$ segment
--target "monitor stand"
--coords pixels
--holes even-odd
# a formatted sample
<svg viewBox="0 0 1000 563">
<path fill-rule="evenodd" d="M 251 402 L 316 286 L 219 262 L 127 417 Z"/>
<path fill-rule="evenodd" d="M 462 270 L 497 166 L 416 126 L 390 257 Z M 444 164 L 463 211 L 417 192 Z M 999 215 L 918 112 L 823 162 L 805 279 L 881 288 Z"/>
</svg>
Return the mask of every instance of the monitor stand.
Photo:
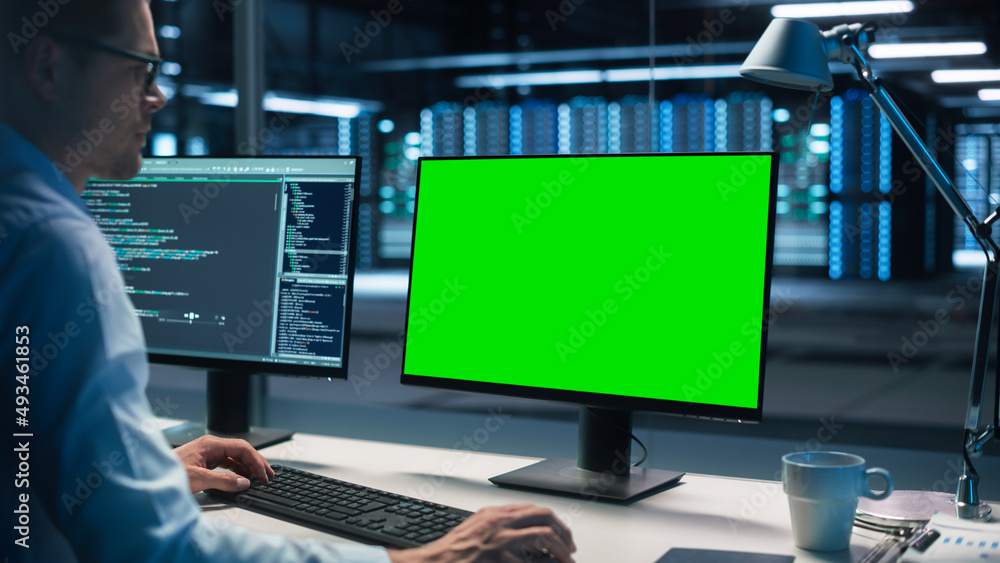
<svg viewBox="0 0 1000 563">
<path fill-rule="evenodd" d="M 580 411 L 578 460 L 562 458 L 551 458 L 523 468 L 490 478 L 492 483 L 502 486 L 583 497 L 588 499 L 622 503 L 637 500 L 665 489 L 677 483 L 684 473 L 654 469 L 632 467 L 630 461 L 632 415 L 630 411 L 603 409 L 583 406 Z"/>
<path fill-rule="evenodd" d="M 213 435 L 225 438 L 236 438 L 247 440 L 256 450 L 288 440 L 294 434 L 290 430 L 249 426 L 251 373 L 229 371 L 208 370 L 206 404 L 208 425 L 190 421 L 164 429 L 164 433 L 172 447 L 178 447 L 204 435 Z"/>
</svg>

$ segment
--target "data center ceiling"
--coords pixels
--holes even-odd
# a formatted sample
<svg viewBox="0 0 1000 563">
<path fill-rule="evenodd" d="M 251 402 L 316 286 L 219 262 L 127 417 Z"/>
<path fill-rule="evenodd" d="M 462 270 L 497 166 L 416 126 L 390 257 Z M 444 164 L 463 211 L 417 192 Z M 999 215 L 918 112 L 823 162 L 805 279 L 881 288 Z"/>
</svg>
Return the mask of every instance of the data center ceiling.
<svg viewBox="0 0 1000 563">
<path fill-rule="evenodd" d="M 500 98 L 646 95 L 650 84 L 641 78 L 612 83 L 602 79 L 577 82 L 565 71 L 580 71 L 585 79 L 603 71 L 629 69 L 637 76 L 650 65 L 651 12 L 656 68 L 683 68 L 740 64 L 771 19 L 772 2 L 757 0 L 657 0 L 651 9 L 649 3 L 615 0 L 482 1 L 434 0 L 266 0 L 265 34 L 268 88 L 304 94 L 338 96 L 417 106 L 475 96 Z M 995 0 L 913 0 L 912 12 L 813 19 L 821 28 L 857 21 L 879 22 L 878 42 L 983 41 L 987 47 L 985 55 L 872 60 L 875 72 L 912 102 L 966 113 L 966 117 L 1000 117 L 1000 102 L 981 101 L 976 93 L 991 84 L 938 84 L 931 81 L 931 71 L 954 68 L 1000 69 L 1000 8 Z M 157 22 L 179 26 L 184 35 L 172 41 L 160 40 L 165 54 L 181 63 L 186 72 L 177 81 L 232 85 L 232 14 L 218 2 L 154 2 Z M 676 92 L 706 92 L 717 95 L 730 91 L 762 88 L 741 78 L 701 78 L 657 81 L 654 86 L 658 98 Z M 838 88 L 851 87 L 854 76 L 835 73 Z M 521 84 L 509 75 L 533 74 L 533 84 Z"/>
</svg>

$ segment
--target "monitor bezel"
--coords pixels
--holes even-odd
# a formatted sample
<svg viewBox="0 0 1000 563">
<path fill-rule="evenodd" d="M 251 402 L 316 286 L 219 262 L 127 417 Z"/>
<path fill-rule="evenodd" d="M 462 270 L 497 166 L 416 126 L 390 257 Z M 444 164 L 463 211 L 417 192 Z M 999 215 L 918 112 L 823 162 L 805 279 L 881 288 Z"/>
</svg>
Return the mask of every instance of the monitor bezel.
<svg viewBox="0 0 1000 563">
<path fill-rule="evenodd" d="M 416 248 L 419 214 L 420 170 L 424 161 L 450 160 L 478 160 L 552 158 L 578 158 L 658 157 L 722 155 L 767 156 L 771 158 L 766 259 L 764 270 L 763 307 L 761 314 L 761 348 L 757 403 L 756 408 L 740 407 L 605 394 L 600 393 L 444 378 L 407 373 L 405 366 L 406 350 L 405 337 L 403 344 L 401 375 L 401 384 L 455 391 L 505 396 L 620 410 L 649 412 L 687 417 L 747 423 L 756 423 L 762 421 L 765 375 L 767 331 L 772 274 L 776 214 L 776 194 L 778 167 L 778 153 L 774 151 L 734 151 L 728 152 L 650 153 L 577 154 L 461 156 L 432 156 L 418 158 L 415 205 L 411 244 Z M 405 332 L 410 314 L 410 295 L 412 284 L 408 283 L 404 327 Z M 412 281 L 413 271 L 412 253 L 407 279 Z M 724 251 L 720 251 L 720 264 L 724 261 Z M 510 369 L 518 369 L 515 364 Z"/>
<path fill-rule="evenodd" d="M 198 160 L 225 160 L 258 162 L 269 159 L 334 160 L 355 159 L 354 182 L 352 186 L 351 221 L 349 236 L 346 303 L 345 308 L 344 343 L 341 367 L 321 366 L 211 357 L 155 352 L 147 352 L 148 361 L 153 364 L 236 373 L 274 375 L 323 379 L 348 379 L 348 364 L 353 306 L 353 295 L 358 238 L 359 206 L 359 185 L 361 180 L 362 158 L 356 155 L 293 155 L 227 156 L 208 155 L 204 156 L 146 157 L 143 159 Z"/>
</svg>

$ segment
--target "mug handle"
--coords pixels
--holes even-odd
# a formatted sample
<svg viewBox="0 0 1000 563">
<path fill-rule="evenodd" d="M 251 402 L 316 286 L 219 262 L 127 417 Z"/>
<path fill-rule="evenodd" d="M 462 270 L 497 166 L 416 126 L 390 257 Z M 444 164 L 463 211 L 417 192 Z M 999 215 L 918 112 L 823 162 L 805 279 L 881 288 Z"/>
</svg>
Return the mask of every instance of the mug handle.
<svg viewBox="0 0 1000 563">
<path fill-rule="evenodd" d="M 884 499 L 890 495 L 893 489 L 893 481 L 888 471 L 882 468 L 870 468 L 865 471 L 864 491 L 861 493 L 867 497 L 876 500 L 880 500 Z M 885 490 L 880 493 L 873 492 L 868 484 L 868 477 L 873 475 L 881 476 L 886 482 Z"/>
</svg>

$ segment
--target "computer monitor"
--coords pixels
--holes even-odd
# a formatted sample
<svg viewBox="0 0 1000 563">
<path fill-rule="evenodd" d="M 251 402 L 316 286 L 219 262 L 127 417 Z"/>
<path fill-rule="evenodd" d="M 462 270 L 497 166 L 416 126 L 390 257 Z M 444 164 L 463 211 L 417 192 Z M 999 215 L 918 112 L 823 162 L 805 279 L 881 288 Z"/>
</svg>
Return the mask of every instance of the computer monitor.
<svg viewBox="0 0 1000 563">
<path fill-rule="evenodd" d="M 256 373 L 346 379 L 357 234 L 357 192 L 360 159 L 355 156 L 329 157 L 146 157 L 136 178 L 126 181 L 90 180 L 82 198 L 117 255 L 127 290 L 140 317 L 151 362 L 208 369 L 207 421 L 174 428 L 166 434 L 176 446 L 205 432 L 247 439 L 258 448 L 288 438 L 289 430 L 249 427 L 250 376 Z"/>
<path fill-rule="evenodd" d="M 777 159 L 774 153 L 708 153 L 700 154 L 628 154 L 421 158 L 419 162 L 402 383 L 570 403 L 582 405 L 578 460 L 552 460 L 493 479 L 494 483 L 622 501 L 664 488 L 679 479 L 680 473 L 629 467 L 631 413 L 635 410 L 752 423 L 761 420 L 763 381 L 775 212 Z"/>
</svg>

